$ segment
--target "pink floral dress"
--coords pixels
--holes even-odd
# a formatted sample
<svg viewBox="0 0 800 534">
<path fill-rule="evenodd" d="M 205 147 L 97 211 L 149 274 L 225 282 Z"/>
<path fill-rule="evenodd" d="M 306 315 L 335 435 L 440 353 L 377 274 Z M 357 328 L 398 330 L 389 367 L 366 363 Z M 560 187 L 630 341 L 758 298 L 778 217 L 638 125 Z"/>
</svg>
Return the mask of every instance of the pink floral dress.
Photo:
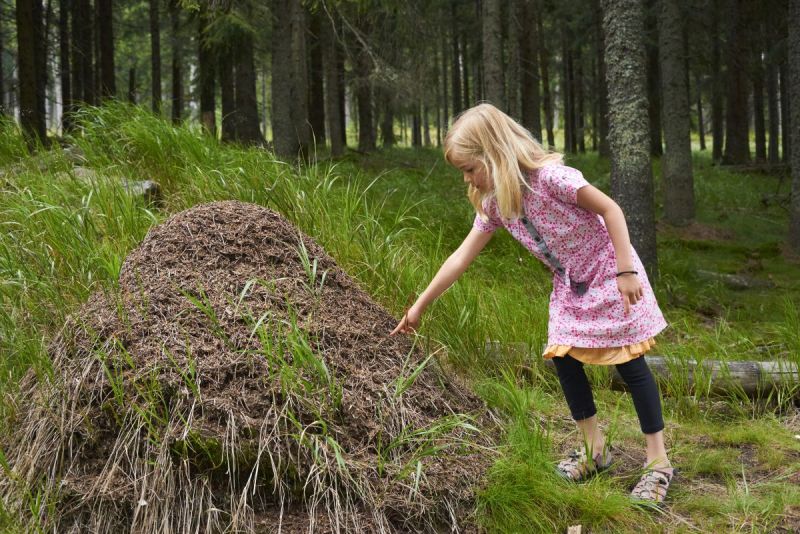
<svg viewBox="0 0 800 534">
<path fill-rule="evenodd" d="M 567 353 L 587 363 L 608 364 L 622 363 L 643 354 L 654 344 L 653 337 L 667 326 L 656 300 L 642 263 L 636 252 L 632 249 L 633 264 L 643 288 L 643 298 L 630 308 L 630 312 L 625 315 L 623 298 L 617 287 L 615 252 L 602 217 L 577 205 L 577 191 L 588 183 L 577 169 L 558 164 L 552 164 L 528 173 L 530 188 L 523 191 L 524 218 L 504 219 L 500 217 L 495 198 L 489 198 L 483 203 L 487 221 L 476 215 L 474 227 L 484 232 L 493 232 L 502 225 L 531 253 L 550 267 L 554 274 L 549 312 L 548 343 L 544 357 L 562 356 Z M 525 217 L 541 238 L 535 244 L 534 237 L 524 223 Z M 584 288 L 576 292 L 576 286 Z"/>
</svg>

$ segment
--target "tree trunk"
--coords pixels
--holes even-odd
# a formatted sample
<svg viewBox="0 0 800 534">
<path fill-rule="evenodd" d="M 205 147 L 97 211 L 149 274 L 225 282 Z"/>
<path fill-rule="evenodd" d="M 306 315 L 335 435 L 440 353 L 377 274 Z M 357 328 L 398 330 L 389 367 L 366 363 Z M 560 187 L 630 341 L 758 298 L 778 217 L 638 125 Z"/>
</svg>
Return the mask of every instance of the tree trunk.
<svg viewBox="0 0 800 534">
<path fill-rule="evenodd" d="M 696 98 L 696 104 L 698 120 L 698 132 L 700 148 L 701 151 L 706 150 L 705 130 L 705 126 L 702 103 L 702 90 L 701 77 L 696 71 L 694 75 Z"/>
<path fill-rule="evenodd" d="M 787 56 L 785 53 L 779 67 L 780 83 L 781 136 L 782 146 L 782 162 L 787 163 L 791 162 L 792 145 L 791 141 L 792 121 L 791 109 L 797 106 L 792 106 L 790 101 L 789 88 L 791 84 Z"/>
<path fill-rule="evenodd" d="M 755 136 L 756 161 L 764 163 L 767 158 L 765 115 L 764 102 L 764 67 L 762 59 L 762 54 L 764 47 L 763 35 L 761 27 L 761 15 L 756 13 L 755 20 L 751 21 L 750 34 L 750 59 L 752 67 L 754 126 Z"/>
<path fill-rule="evenodd" d="M 485 100 L 502 110 L 508 110 L 504 97 L 504 79 L 502 65 L 502 30 L 501 7 L 499 0 L 482 0 L 483 17 L 482 15 L 483 27 L 482 37 L 483 43 L 483 75 Z"/>
<path fill-rule="evenodd" d="M 721 56 L 720 43 L 722 36 L 718 21 L 720 9 L 719 0 L 713 0 L 711 5 L 712 9 L 710 16 L 712 20 L 712 70 L 711 74 L 712 78 L 712 160 L 715 162 L 720 162 L 722 158 L 722 150 L 724 143 L 724 133 L 723 114 L 724 104 L 723 77 L 721 67 Z"/>
<path fill-rule="evenodd" d="M 71 47 L 70 42 L 69 26 L 70 0 L 60 0 L 59 15 L 59 62 L 61 91 L 62 111 L 62 128 L 64 132 L 72 130 L 72 98 L 70 52 Z M 2 80 L 2 65 L 0 62 L 0 83 Z M 0 87 L 0 95 L 5 95 L 2 87 Z M 0 59 L 2 56 L 2 49 L 0 49 Z M 0 96 L 0 107 L 2 107 L 2 101 Z"/>
<path fill-rule="evenodd" d="M 508 114 L 516 120 L 519 121 L 521 117 L 520 112 L 521 108 L 519 100 L 520 84 L 520 75 L 519 36 L 522 33 L 519 27 L 518 14 L 520 8 L 519 4 L 524 0 L 508 0 L 506 3 L 507 41 L 510 45 L 507 49 L 507 53 L 505 61 L 506 91 L 506 98 Z"/>
<path fill-rule="evenodd" d="M 538 15 L 535 22 L 537 27 L 539 59 L 541 69 L 542 89 L 542 93 L 545 121 L 545 126 L 547 138 L 547 144 L 550 149 L 555 149 L 553 110 L 553 105 L 550 88 L 549 65 L 549 55 L 545 47 L 545 36 L 543 30 L 543 22 L 544 12 L 538 9 Z"/>
<path fill-rule="evenodd" d="M 646 70 L 647 62 L 643 39 L 645 33 L 642 6 L 639 0 L 602 0 L 604 15 L 603 24 L 607 63 L 607 83 L 609 99 L 609 142 L 612 153 L 611 168 L 611 188 L 612 196 L 624 210 L 632 243 L 640 256 L 650 276 L 651 283 L 655 284 L 658 277 L 654 211 L 652 171 L 650 157 L 650 150 Z"/>
<path fill-rule="evenodd" d="M 179 36 L 180 26 L 180 7 L 179 0 L 170 0 L 171 41 L 172 55 L 172 111 L 171 116 L 173 124 L 178 124 L 181 122 L 183 113 L 183 92 L 182 69 L 181 44 Z"/>
<path fill-rule="evenodd" d="M 340 135 L 342 141 L 343 149 L 347 147 L 347 126 L 346 103 L 347 98 L 346 85 L 346 73 L 343 47 L 337 40 L 335 46 L 336 68 L 339 100 L 338 102 L 341 134 Z"/>
<path fill-rule="evenodd" d="M 93 19 L 91 5 L 89 0 L 76 0 L 79 6 L 79 10 L 77 30 L 77 43 L 80 53 L 80 62 L 82 85 L 83 92 L 82 97 L 84 103 L 91 105 L 96 104 L 95 79 L 95 74 L 93 64 L 93 53 L 94 51 L 92 34 L 93 32 L 92 23 Z"/>
<path fill-rule="evenodd" d="M 429 111 L 427 105 L 423 105 L 422 118 L 423 140 L 425 147 L 429 147 L 432 145 L 430 132 L 429 121 Z"/>
<path fill-rule="evenodd" d="M 663 104 L 663 122 L 666 147 L 662 162 L 662 169 L 664 200 L 664 211 L 666 222 L 675 225 L 685 225 L 695 217 L 695 204 L 693 186 L 691 142 L 690 135 L 690 110 L 686 86 L 686 68 L 684 43 L 682 37 L 683 33 L 684 17 L 679 0 L 659 0 L 659 47 Z"/>
<path fill-rule="evenodd" d="M 33 150 L 39 142 L 44 143 L 46 139 L 45 117 L 39 102 L 43 89 L 38 86 L 41 79 L 37 70 L 45 66 L 39 65 L 40 57 L 38 53 L 42 37 L 42 6 L 40 0 L 17 1 L 16 7 L 17 43 L 17 65 L 19 81 L 20 122 L 27 139 L 29 147 Z"/>
<path fill-rule="evenodd" d="M 96 0 L 97 4 L 98 18 L 97 26 L 98 30 L 98 38 L 100 54 L 98 59 L 100 64 L 100 93 L 103 98 L 114 98 L 116 94 L 116 87 L 114 53 L 112 0 Z"/>
<path fill-rule="evenodd" d="M 198 80 L 200 95 L 200 118 L 204 131 L 212 137 L 216 137 L 216 118 L 215 77 L 214 73 L 215 69 L 214 51 L 208 41 L 207 30 L 210 20 L 210 15 L 207 6 L 201 5 L 198 19 L 198 34 L 197 38 L 198 48 Z"/>
<path fill-rule="evenodd" d="M 780 162 L 779 153 L 779 129 L 780 125 L 779 114 L 778 75 L 776 46 L 774 44 L 768 49 L 767 60 L 767 102 L 769 127 L 768 154 L 768 160 L 770 164 L 777 164 Z M 773 17 L 766 17 L 766 23 L 767 35 L 775 35 L 776 27 Z"/>
<path fill-rule="evenodd" d="M 152 110 L 157 115 L 161 115 L 161 102 L 162 98 L 161 87 L 161 61 L 160 38 L 159 3 L 160 0 L 149 0 L 149 15 L 151 42 L 151 67 L 152 93 Z"/>
<path fill-rule="evenodd" d="M 599 130 L 599 147 L 598 154 L 602 157 L 610 157 L 610 149 L 608 141 L 608 98 L 606 80 L 605 47 L 604 43 L 602 23 L 603 16 L 599 0 L 593 0 L 595 19 L 595 43 L 598 67 L 598 82 L 596 92 L 596 97 L 599 101 L 598 105 L 599 123 L 597 126 Z"/>
<path fill-rule="evenodd" d="M 307 74 L 305 36 L 305 13 L 300 0 L 273 0 L 272 77 L 272 120 L 274 148 L 277 154 L 286 157 L 306 157 L 310 135 L 308 123 L 307 92 Z"/>
<path fill-rule="evenodd" d="M 309 15 L 310 28 L 308 33 L 309 65 L 308 77 L 309 81 L 309 88 L 308 115 L 314 143 L 324 147 L 326 141 L 325 126 L 325 99 L 323 77 L 323 55 L 322 24 L 328 23 L 323 18 L 323 11 L 319 10 Z"/>
<path fill-rule="evenodd" d="M 542 130 L 540 111 L 541 107 L 539 85 L 539 57 L 537 50 L 539 39 L 536 20 L 540 15 L 533 0 L 521 0 L 520 4 L 522 13 L 519 19 L 527 21 L 526 28 L 519 32 L 520 65 L 522 77 L 521 94 L 521 111 L 522 123 L 540 143 Z"/>
<path fill-rule="evenodd" d="M 574 114 L 572 91 L 573 87 L 571 72 L 572 68 L 571 52 L 569 48 L 569 44 L 571 37 L 567 35 L 567 28 L 562 28 L 561 38 L 562 50 L 562 64 L 561 81 L 564 122 L 564 152 L 575 153 Z"/>
<path fill-rule="evenodd" d="M 419 107 L 418 103 L 414 105 L 412 117 L 412 146 L 415 148 L 419 148 L 422 146 L 421 121 Z"/>
<path fill-rule="evenodd" d="M 82 30 L 82 23 L 80 18 L 81 0 L 69 0 L 69 5 L 71 45 L 70 50 L 71 54 L 70 58 L 71 66 L 70 78 L 72 107 L 73 111 L 83 102 L 83 82 L 82 55 L 80 33 Z"/>
<path fill-rule="evenodd" d="M 462 111 L 462 92 L 461 63 L 461 53 L 459 40 L 460 36 L 458 21 L 457 4 L 455 0 L 451 0 L 450 5 L 450 11 L 451 15 L 450 26 L 452 50 L 451 75 L 452 90 L 451 93 L 453 114 L 455 115 Z"/>
<path fill-rule="evenodd" d="M 394 133 L 394 108 L 392 94 L 390 88 L 382 87 L 380 91 L 382 113 L 381 130 L 381 138 L 383 147 L 393 147 L 396 143 L 396 139 Z"/>
<path fill-rule="evenodd" d="M 470 53 L 471 55 L 469 44 L 466 33 L 462 31 L 461 37 L 463 68 L 463 103 L 461 107 L 462 110 L 470 108 L 472 106 L 470 92 L 471 89 L 469 80 L 470 78 L 470 69 L 473 63 L 470 59 Z"/>
<path fill-rule="evenodd" d="M 583 89 L 584 84 L 583 75 L 583 59 L 580 47 L 575 50 L 575 64 L 578 66 L 575 70 L 575 76 L 574 83 L 575 89 L 574 93 L 576 102 L 576 111 L 575 115 L 576 121 L 576 128 L 575 128 L 577 143 L 577 148 L 580 153 L 586 153 L 585 138 L 584 94 Z"/>
<path fill-rule="evenodd" d="M 234 64 L 230 57 L 231 51 L 226 49 L 225 53 L 220 53 L 216 56 L 218 67 L 221 98 L 221 140 L 224 142 L 229 142 L 234 140 L 236 136 L 236 118 L 234 76 Z M 274 88 L 273 90 L 273 98 L 275 98 Z M 275 75 L 273 71 L 273 84 Z M 273 117 L 273 128 L 274 126 L 274 115 Z"/>
<path fill-rule="evenodd" d="M 322 47 L 323 55 L 323 65 L 325 81 L 325 93 L 327 112 L 326 116 L 331 147 L 331 156 L 339 156 L 343 154 L 344 142 L 342 131 L 342 124 L 344 117 L 340 112 L 339 104 L 343 97 L 339 93 L 337 62 L 337 39 L 333 22 L 327 19 L 322 22 L 321 29 L 324 46 Z"/>
<path fill-rule="evenodd" d="M 789 237 L 788 241 L 790 250 L 795 254 L 800 254 L 800 0 L 789 0 L 787 63 L 790 74 L 787 88 L 790 100 L 792 101 L 789 137 L 791 142 L 792 200 L 790 210 Z"/>
<path fill-rule="evenodd" d="M 446 130 L 450 115 L 449 112 L 449 106 L 448 97 L 449 93 L 448 88 L 447 52 L 446 42 L 444 33 L 444 31 L 440 39 L 441 61 L 441 65 L 436 65 L 440 70 L 443 82 L 442 87 L 442 95 L 441 106 L 443 110 L 443 120 Z"/>
<path fill-rule="evenodd" d="M 261 144 L 264 140 L 260 131 L 258 107 L 256 93 L 256 76 L 254 60 L 254 53 L 253 34 L 245 30 L 239 38 L 237 44 L 237 52 L 235 56 L 234 80 L 235 98 L 235 140 L 244 144 Z"/>
<path fill-rule="evenodd" d="M 726 361 L 706 359 L 699 361 L 690 359 L 684 360 L 671 357 L 655 356 L 648 355 L 648 363 L 655 378 L 659 381 L 680 380 L 687 388 L 686 392 L 698 391 L 722 394 L 741 393 L 754 397 L 770 395 L 776 390 L 800 383 L 800 369 L 796 363 L 781 361 Z M 519 342 L 511 343 L 503 343 L 496 341 L 486 341 L 485 352 L 490 358 L 504 358 L 508 354 L 513 354 L 514 358 L 529 359 L 533 352 L 528 344 Z M 617 390 L 630 390 L 618 372 L 612 374 L 611 388 Z M 531 367 L 520 366 L 519 372 L 538 376 L 538 370 Z M 545 369 L 555 373 L 555 366 L 552 359 L 543 360 Z"/>
<path fill-rule="evenodd" d="M 657 0 L 645 0 L 645 45 L 647 57 L 648 110 L 649 118 L 651 152 L 652 156 L 661 156 L 663 152 L 662 138 L 661 95 L 661 84 L 659 66 L 658 33 L 657 26 Z"/>
<path fill-rule="evenodd" d="M 727 64 L 727 83 L 725 147 L 722 160 L 723 164 L 742 164 L 748 162 L 750 158 L 748 131 L 748 120 L 747 55 L 748 49 L 747 42 L 747 24 L 746 15 L 744 11 L 746 0 L 728 0 L 730 9 L 728 13 L 730 20 L 730 27 L 728 37 Z"/>
</svg>

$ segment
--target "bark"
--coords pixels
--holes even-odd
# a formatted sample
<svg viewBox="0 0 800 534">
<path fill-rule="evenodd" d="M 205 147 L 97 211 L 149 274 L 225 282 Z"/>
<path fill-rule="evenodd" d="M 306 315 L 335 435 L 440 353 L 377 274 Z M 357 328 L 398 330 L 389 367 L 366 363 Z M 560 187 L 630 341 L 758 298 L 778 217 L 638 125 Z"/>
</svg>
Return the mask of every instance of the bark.
<svg viewBox="0 0 800 534">
<path fill-rule="evenodd" d="M 338 104 L 339 108 L 340 126 L 341 130 L 340 135 L 344 149 L 347 147 L 346 99 L 347 98 L 346 89 L 346 73 L 343 48 L 337 39 L 335 49 L 337 78 L 339 99 Z"/>
<path fill-rule="evenodd" d="M 151 52 L 152 110 L 157 115 L 161 115 L 161 102 L 162 98 L 161 85 L 161 61 L 160 38 L 159 0 L 149 0 L 149 14 L 151 45 Z"/>
<path fill-rule="evenodd" d="M 647 58 L 648 107 L 650 131 L 651 153 L 654 157 L 663 155 L 662 132 L 662 121 L 661 82 L 660 78 L 657 21 L 657 0 L 645 0 L 645 43 Z"/>
<path fill-rule="evenodd" d="M 380 89 L 382 114 L 381 127 L 381 135 L 382 145 L 385 147 L 393 147 L 396 143 L 396 139 L 394 133 L 394 107 L 392 95 L 389 89 L 384 87 Z"/>
<path fill-rule="evenodd" d="M 583 61 L 580 47 L 575 52 L 575 65 L 577 65 L 575 70 L 574 83 L 575 88 L 574 93 L 576 104 L 576 109 L 575 113 L 576 123 L 575 131 L 577 142 L 577 148 L 580 153 L 586 153 L 585 140 L 585 127 L 584 104 L 584 95 L 583 88 L 584 84 L 583 75 Z"/>
<path fill-rule="evenodd" d="M 451 0 L 450 5 L 451 21 L 450 19 L 451 42 L 452 48 L 451 77 L 452 89 L 451 93 L 452 99 L 452 107 L 454 115 L 462 111 L 462 98 L 461 53 L 459 39 L 460 35 L 458 21 L 457 5 L 455 0 Z"/>
<path fill-rule="evenodd" d="M 667 222 L 674 225 L 685 225 L 695 217 L 695 203 L 693 185 L 690 131 L 690 109 L 686 86 L 686 68 L 683 35 L 684 17 L 679 0 L 659 0 L 659 48 L 663 105 L 663 124 L 666 147 L 662 160 L 662 172 L 664 199 L 664 214 Z"/>
<path fill-rule="evenodd" d="M 542 140 L 541 134 L 542 130 L 540 109 L 541 109 L 539 82 L 539 57 L 537 50 L 539 39 L 536 18 L 540 16 L 533 0 L 521 0 L 522 15 L 519 20 L 527 21 L 526 27 L 519 34 L 520 65 L 522 77 L 521 96 L 521 113 L 522 123 L 533 135 L 538 141 Z"/>
<path fill-rule="evenodd" d="M 606 80 L 605 47 L 603 38 L 602 19 L 602 13 L 599 0 L 594 0 L 595 26 L 595 44 L 597 57 L 598 71 L 598 82 L 596 92 L 596 97 L 598 100 L 598 107 L 599 123 L 597 127 L 599 131 L 599 157 L 610 157 L 610 149 L 608 141 L 608 100 Z"/>
<path fill-rule="evenodd" d="M 340 111 L 339 103 L 342 97 L 339 93 L 337 62 L 337 39 L 332 21 L 325 19 L 321 28 L 324 41 L 323 52 L 323 65 L 325 80 L 325 93 L 327 112 L 326 116 L 332 155 L 339 156 L 343 154 L 344 143 L 342 132 L 342 124 L 344 118 Z"/>
<path fill-rule="evenodd" d="M 180 7 L 179 0 L 170 0 L 171 43 L 172 53 L 172 97 L 171 95 L 172 107 L 171 117 L 173 123 L 177 124 L 181 122 L 183 113 L 183 91 L 181 45 L 179 34 L 180 28 Z"/>
<path fill-rule="evenodd" d="M 787 90 L 792 103 L 789 136 L 792 148 L 791 152 L 792 198 L 790 210 L 789 236 L 788 240 L 790 250 L 796 254 L 800 254 L 800 0 L 789 0 L 788 33 L 787 62 L 790 74 Z"/>
<path fill-rule="evenodd" d="M 323 77 L 324 71 L 323 67 L 322 30 L 322 24 L 327 22 L 323 20 L 323 14 L 320 9 L 309 15 L 310 26 L 308 35 L 309 65 L 308 77 L 309 81 L 309 88 L 308 115 L 313 138 L 315 143 L 322 145 L 326 143 L 325 126 L 325 99 Z"/>
<path fill-rule="evenodd" d="M 504 97 L 504 75 L 502 67 L 502 31 L 501 8 L 499 0 L 482 0 L 483 16 L 483 30 L 482 34 L 483 48 L 483 77 L 485 100 L 502 110 L 508 110 Z"/>
<path fill-rule="evenodd" d="M 549 65 L 549 55 L 545 46 L 545 38 L 543 30 L 543 22 L 544 12 L 540 10 L 536 19 L 537 33 L 539 40 L 538 45 L 542 84 L 542 96 L 545 120 L 545 126 L 547 138 L 547 144 L 552 150 L 555 146 L 554 134 L 553 105 L 550 88 Z"/>
<path fill-rule="evenodd" d="M 198 19 L 198 79 L 200 94 L 200 118 L 204 131 L 213 137 L 216 137 L 216 114 L 214 53 L 207 39 L 207 29 L 211 18 L 207 8 L 201 4 Z"/>
<path fill-rule="evenodd" d="M 93 30 L 92 19 L 93 21 L 91 6 L 89 0 L 76 0 L 79 6 L 76 29 L 76 42 L 79 52 L 82 86 L 83 91 L 82 95 L 82 99 L 86 104 L 93 105 L 96 103 L 95 78 L 95 73 L 93 65 L 93 55 L 94 49 L 92 35 Z"/>
<path fill-rule="evenodd" d="M 702 85 L 700 76 L 696 71 L 694 75 L 695 83 L 696 105 L 698 120 L 698 131 L 700 150 L 702 151 L 706 150 L 705 130 L 705 126 L 702 103 Z"/>
<path fill-rule="evenodd" d="M 764 99 L 764 68 L 762 59 L 763 41 L 761 27 L 761 22 L 760 17 L 752 21 L 752 26 L 750 30 L 751 38 L 750 54 L 752 70 L 754 124 L 755 136 L 756 162 L 765 162 L 767 158 L 766 145 L 766 133 Z"/>
<path fill-rule="evenodd" d="M 647 60 L 643 41 L 644 21 L 641 3 L 637 0 L 602 0 L 604 18 L 603 22 L 607 64 L 606 76 L 609 99 L 609 142 L 612 153 L 611 168 L 611 194 L 624 211 L 632 243 L 648 271 L 652 283 L 656 283 L 658 276 L 654 211 L 652 171 L 651 167 L 646 73 Z"/>
<path fill-rule="evenodd" d="M 355 95 L 357 102 L 358 126 L 358 149 L 363 152 L 370 152 L 375 150 L 376 146 L 376 139 L 375 132 L 372 126 L 373 122 L 373 116 L 372 87 L 370 81 L 373 66 L 372 61 L 366 50 L 359 48 L 356 59 L 355 82 Z"/>
<path fill-rule="evenodd" d="M 112 0 L 96 0 L 97 4 L 98 18 L 98 33 L 100 73 L 100 95 L 104 98 L 114 98 L 116 94 L 116 86 L 114 52 L 113 23 Z"/>
<path fill-rule="evenodd" d="M 712 78 L 712 161 L 719 162 L 722 158 L 722 150 L 724 143 L 724 127 L 723 118 L 724 100 L 723 79 L 721 65 L 721 56 L 720 43 L 722 35 L 720 30 L 718 21 L 719 5 L 719 0 L 714 0 L 711 5 L 712 9 L 711 17 L 712 19 L 712 70 L 711 74 Z"/>
<path fill-rule="evenodd" d="M 17 66 L 19 81 L 20 122 L 30 148 L 34 148 L 39 143 L 46 142 L 46 131 L 43 101 L 40 106 L 40 96 L 44 91 L 39 86 L 41 79 L 36 70 L 45 66 L 39 64 L 40 59 L 37 41 L 41 43 L 42 35 L 42 7 L 41 0 L 17 1 L 15 17 L 17 28 Z"/>
<path fill-rule="evenodd" d="M 416 148 L 421 148 L 422 144 L 421 119 L 419 109 L 419 104 L 415 104 L 414 109 L 412 116 L 412 146 Z"/>
<path fill-rule="evenodd" d="M 59 15 L 59 61 L 61 92 L 62 110 L 62 127 L 64 131 L 70 131 L 72 128 L 71 112 L 73 111 L 72 98 L 70 51 L 71 47 L 70 40 L 69 26 L 70 0 L 60 0 Z M 2 80 L 2 66 L 0 63 L 0 83 Z M 0 87 L 0 95 L 4 95 L 3 87 Z M 2 51 L 0 48 L 0 61 L 2 57 Z"/>
<path fill-rule="evenodd" d="M 792 147 L 791 138 L 792 118 L 791 109 L 798 106 L 792 106 L 790 102 L 789 87 L 791 85 L 787 55 L 784 55 L 779 68 L 780 82 L 781 137 L 782 147 L 782 161 L 788 164 L 791 160 Z"/>
<path fill-rule="evenodd" d="M 70 54 L 71 69 L 70 76 L 72 110 L 76 109 L 83 100 L 83 85 L 82 52 L 80 49 L 80 37 L 81 25 L 80 18 L 81 0 L 69 0 L 70 32 L 71 39 Z"/>
<path fill-rule="evenodd" d="M 431 144 L 431 139 L 429 123 L 429 112 L 426 104 L 423 108 L 422 114 L 423 142 L 426 147 L 430 147 L 432 143 Z"/>
<path fill-rule="evenodd" d="M 221 140 L 225 142 L 229 142 L 234 140 L 236 136 L 235 115 L 236 111 L 235 104 L 234 71 L 234 64 L 230 57 L 230 52 L 228 49 L 225 54 L 219 54 L 217 58 L 221 98 Z"/>
<path fill-rule="evenodd" d="M 507 42 L 511 44 L 508 46 L 505 60 L 506 90 L 506 98 L 508 113 L 510 116 L 519 121 L 521 117 L 520 112 L 521 108 L 519 95 L 520 91 L 520 73 L 519 38 L 520 32 L 518 17 L 519 5 L 522 0 L 509 0 L 506 2 Z"/>
<path fill-rule="evenodd" d="M 470 93 L 471 89 L 470 82 L 470 67 L 474 64 L 470 60 L 470 48 L 466 33 L 462 32 L 461 36 L 463 68 L 463 104 L 461 109 L 467 109 L 472 106 Z"/>
<path fill-rule="evenodd" d="M 307 154 L 310 137 L 310 129 L 308 125 L 307 90 L 307 74 L 305 36 L 306 27 L 304 11 L 300 0 L 273 0 L 272 61 L 272 121 L 274 149 L 278 155 L 285 157 L 303 157 Z"/>
<path fill-rule="evenodd" d="M 723 164 L 742 164 L 748 162 L 750 158 L 748 131 L 748 115 L 747 50 L 747 22 L 744 11 L 746 0 L 729 0 L 729 7 L 728 16 L 730 20 L 727 54 L 727 90 L 725 128 L 725 146 L 722 160 Z"/>
<path fill-rule="evenodd" d="M 236 141 L 245 144 L 261 144 L 264 140 L 260 130 L 259 117 L 256 93 L 256 74 L 254 60 L 254 51 L 253 34 L 244 30 L 237 43 L 237 52 L 235 56 L 234 80 L 235 98 L 235 129 L 234 133 Z"/>
<path fill-rule="evenodd" d="M 571 39 L 571 35 L 567 35 L 567 29 L 563 28 L 561 34 L 562 56 L 562 66 L 561 79 L 562 97 L 564 116 L 564 142 L 565 152 L 574 153 L 576 149 L 574 126 L 575 125 L 574 112 L 574 106 L 572 75 L 572 64 L 571 51 L 568 44 Z"/>
<path fill-rule="evenodd" d="M 442 87 L 443 90 L 442 95 L 441 106 L 443 110 L 443 121 L 446 126 L 450 117 L 449 110 L 448 94 L 449 94 L 448 88 L 447 59 L 447 51 L 445 38 L 443 34 L 441 40 L 441 74 L 443 82 Z"/>
<path fill-rule="evenodd" d="M 768 50 L 767 61 L 767 97 L 768 119 L 769 136 L 768 145 L 768 160 L 770 164 L 775 164 L 779 163 L 779 130 L 780 126 L 779 111 L 778 76 L 777 57 L 776 48 L 774 45 Z M 766 23 L 767 35 L 774 35 L 777 30 L 773 17 L 766 17 Z"/>
</svg>

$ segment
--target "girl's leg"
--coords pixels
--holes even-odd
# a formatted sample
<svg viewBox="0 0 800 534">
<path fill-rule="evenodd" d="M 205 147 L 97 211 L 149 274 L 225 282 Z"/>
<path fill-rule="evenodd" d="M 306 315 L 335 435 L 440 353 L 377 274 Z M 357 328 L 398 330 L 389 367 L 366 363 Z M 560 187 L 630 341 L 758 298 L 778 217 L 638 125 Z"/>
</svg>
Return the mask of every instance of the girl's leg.
<svg viewBox="0 0 800 534">
<path fill-rule="evenodd" d="M 602 432 L 597 425 L 596 408 L 593 399 L 591 388 L 583 368 L 583 363 L 566 354 L 565 356 L 553 358 L 559 380 L 573 418 L 582 434 L 587 448 L 587 455 L 591 457 L 603 452 L 605 441 Z"/>
<path fill-rule="evenodd" d="M 658 388 L 651 372 L 643 356 L 616 366 L 617 369 L 629 388 L 640 423 L 641 430 L 645 435 L 647 447 L 647 465 L 651 467 L 671 467 L 665 450 L 663 434 L 664 425 Z"/>
</svg>

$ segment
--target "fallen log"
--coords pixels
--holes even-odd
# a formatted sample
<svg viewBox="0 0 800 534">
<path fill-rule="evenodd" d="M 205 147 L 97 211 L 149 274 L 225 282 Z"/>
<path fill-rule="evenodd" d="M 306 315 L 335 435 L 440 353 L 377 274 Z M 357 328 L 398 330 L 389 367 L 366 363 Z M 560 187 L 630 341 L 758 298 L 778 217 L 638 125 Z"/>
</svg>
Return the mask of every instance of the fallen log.
<svg viewBox="0 0 800 534">
<path fill-rule="evenodd" d="M 789 389 L 794 396 L 800 396 L 800 370 L 797 363 L 784 360 L 768 361 L 732 361 L 684 359 L 653 355 L 646 355 L 647 361 L 664 394 L 669 394 L 673 388 L 683 392 L 697 392 L 719 394 L 742 394 L 752 397 L 761 396 L 777 390 L 782 387 Z M 519 357 L 540 358 L 539 353 L 532 353 L 527 343 L 502 343 L 495 341 L 487 341 L 485 347 L 488 356 L 498 358 L 506 354 L 516 356 L 515 361 L 519 361 Z M 627 390 L 625 384 L 615 368 L 612 377 L 612 389 Z M 533 366 L 522 365 L 517 369 L 524 374 L 532 374 L 536 371 Z M 544 363 L 546 369 L 555 373 L 553 361 L 545 358 Z"/>
</svg>

